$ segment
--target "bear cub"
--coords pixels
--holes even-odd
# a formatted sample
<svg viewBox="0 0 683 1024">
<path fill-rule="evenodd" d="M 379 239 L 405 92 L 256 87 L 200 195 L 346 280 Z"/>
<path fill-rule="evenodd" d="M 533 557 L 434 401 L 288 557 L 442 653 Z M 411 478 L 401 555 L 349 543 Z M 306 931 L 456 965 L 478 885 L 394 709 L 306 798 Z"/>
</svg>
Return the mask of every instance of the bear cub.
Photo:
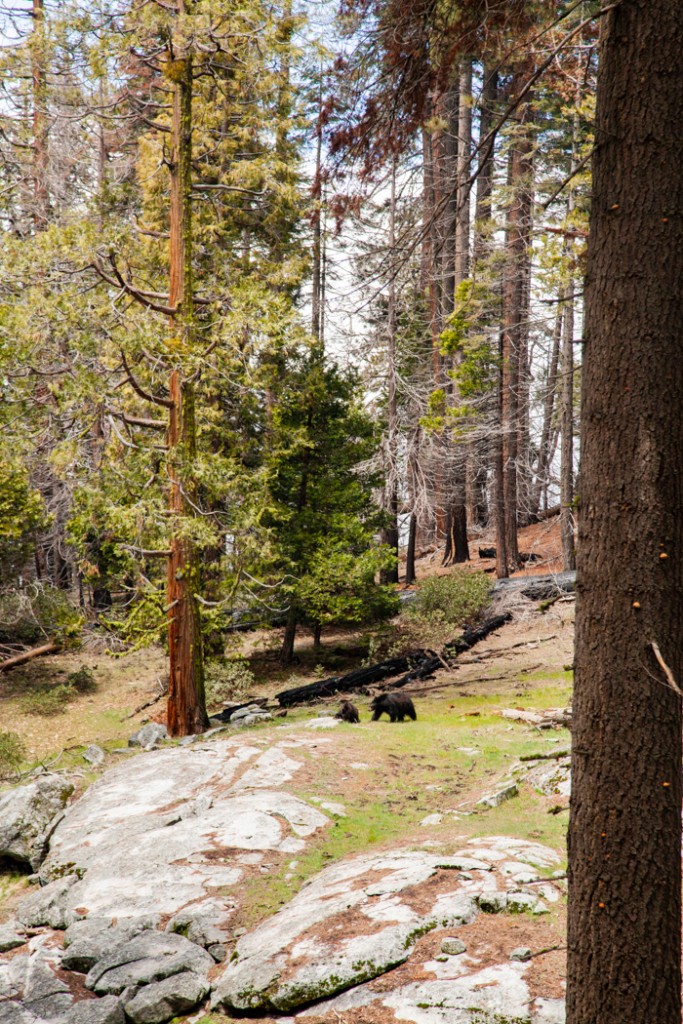
<svg viewBox="0 0 683 1024">
<path fill-rule="evenodd" d="M 342 699 L 339 711 L 335 714 L 334 718 L 353 724 L 358 724 L 360 720 L 358 711 L 355 705 L 350 701 Z"/>
</svg>

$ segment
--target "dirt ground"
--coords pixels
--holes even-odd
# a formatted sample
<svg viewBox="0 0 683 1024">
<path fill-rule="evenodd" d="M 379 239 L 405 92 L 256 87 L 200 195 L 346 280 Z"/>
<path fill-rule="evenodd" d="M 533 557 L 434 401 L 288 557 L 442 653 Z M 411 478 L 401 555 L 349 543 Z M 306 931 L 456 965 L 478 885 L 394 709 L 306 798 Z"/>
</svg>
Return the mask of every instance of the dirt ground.
<svg viewBox="0 0 683 1024">
<path fill-rule="evenodd" d="M 533 556 L 520 570 L 510 575 L 521 576 L 553 573 L 562 571 L 562 551 L 558 516 L 554 516 L 546 520 L 520 529 L 519 534 L 519 547 L 520 553 Z M 469 540 L 470 561 L 465 566 L 473 571 L 490 571 L 495 569 L 495 558 L 479 558 L 479 549 L 488 549 L 495 548 L 495 534 L 488 528 L 482 534 Z M 453 569 L 441 565 L 443 554 L 443 546 L 426 552 L 416 559 L 416 572 L 418 581 L 429 576 L 449 574 Z M 405 560 L 399 566 L 401 577 L 405 572 Z"/>
</svg>

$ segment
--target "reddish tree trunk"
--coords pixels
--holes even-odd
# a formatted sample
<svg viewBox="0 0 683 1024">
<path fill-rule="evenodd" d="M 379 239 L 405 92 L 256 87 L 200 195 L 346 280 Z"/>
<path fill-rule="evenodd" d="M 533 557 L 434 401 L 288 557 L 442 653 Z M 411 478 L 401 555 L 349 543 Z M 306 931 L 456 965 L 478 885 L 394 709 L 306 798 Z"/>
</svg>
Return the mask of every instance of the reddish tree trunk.
<svg viewBox="0 0 683 1024">
<path fill-rule="evenodd" d="M 172 737 L 199 733 L 208 726 L 205 702 L 201 624 L 197 595 L 200 585 L 200 561 L 194 545 L 183 529 L 184 520 L 193 514 L 194 497 L 193 466 L 196 455 L 196 434 L 193 384 L 183 380 L 179 368 L 170 374 L 169 389 L 170 408 L 167 436 L 170 489 L 169 507 L 171 523 L 170 553 L 167 579 L 168 634 L 170 667 L 167 712 L 167 728 Z M 182 52 L 171 62 L 173 89 L 172 146 L 170 165 L 170 272 L 169 305 L 178 311 L 170 323 L 171 331 L 191 343 L 193 334 L 192 238 L 191 209 L 192 107 L 192 61 L 190 52 Z M 185 8 L 180 0 L 177 11 L 182 14 Z"/>
</svg>

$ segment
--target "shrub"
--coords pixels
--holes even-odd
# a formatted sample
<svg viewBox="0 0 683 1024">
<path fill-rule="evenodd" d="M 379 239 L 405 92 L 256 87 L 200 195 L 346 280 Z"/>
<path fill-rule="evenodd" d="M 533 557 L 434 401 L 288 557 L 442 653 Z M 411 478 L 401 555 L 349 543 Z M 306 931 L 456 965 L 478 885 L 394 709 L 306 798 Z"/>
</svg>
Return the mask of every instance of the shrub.
<svg viewBox="0 0 683 1024">
<path fill-rule="evenodd" d="M 64 646 L 79 636 L 83 625 L 83 619 L 79 611 L 70 603 L 66 594 L 56 588 L 35 584 L 25 590 L 4 593 L 0 595 L 0 642 L 32 644 L 43 642 L 52 635 Z"/>
<path fill-rule="evenodd" d="M 90 694 L 95 692 L 98 688 L 92 670 L 85 665 L 79 669 L 69 674 L 66 681 L 66 685 L 70 686 L 80 694 Z"/>
<path fill-rule="evenodd" d="M 254 676 L 246 660 L 242 658 L 231 658 L 223 660 L 210 662 L 206 667 L 205 673 L 206 699 L 208 705 L 215 705 L 227 701 L 244 699 L 254 684 Z"/>
<path fill-rule="evenodd" d="M 21 706 L 24 713 L 45 717 L 52 717 L 65 712 L 69 703 L 76 699 L 77 691 L 68 683 L 50 686 L 43 686 L 25 694 L 21 700 Z"/>
<path fill-rule="evenodd" d="M 462 628 L 476 621 L 489 602 L 492 583 L 487 574 L 456 571 L 448 575 L 428 578 L 422 582 L 413 602 L 405 607 L 397 621 L 375 631 L 370 640 L 367 663 L 399 655 L 404 655 L 418 648 L 438 649 L 458 635 Z"/>
<path fill-rule="evenodd" d="M 431 577 L 422 582 L 414 602 L 407 610 L 406 614 L 412 617 L 430 618 L 437 617 L 446 624 L 463 626 L 471 623 L 477 619 L 489 601 L 492 582 L 486 574 L 457 570 L 448 575 Z"/>
<path fill-rule="evenodd" d="M 16 773 L 21 763 L 25 757 L 25 748 L 23 742 L 17 733 L 9 731 L 2 731 L 0 734 L 0 779 L 5 780 L 13 777 Z"/>
</svg>

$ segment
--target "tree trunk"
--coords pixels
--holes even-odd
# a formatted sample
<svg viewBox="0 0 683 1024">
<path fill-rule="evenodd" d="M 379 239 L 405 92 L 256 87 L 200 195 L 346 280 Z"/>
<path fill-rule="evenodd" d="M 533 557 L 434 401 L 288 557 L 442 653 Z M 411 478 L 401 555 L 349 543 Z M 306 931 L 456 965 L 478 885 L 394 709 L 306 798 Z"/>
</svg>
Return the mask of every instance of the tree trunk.
<svg viewBox="0 0 683 1024">
<path fill-rule="evenodd" d="M 534 518 L 538 518 L 543 494 L 547 492 L 547 480 L 552 458 L 552 432 L 560 351 L 562 340 L 564 305 L 561 300 L 558 304 L 553 334 L 543 401 L 543 416 L 537 463 L 535 472 L 536 476 L 533 494 L 531 511 Z M 562 300 L 564 294 L 562 290 L 559 297 Z"/>
<path fill-rule="evenodd" d="M 315 169 L 312 190 L 312 197 L 314 202 L 312 220 L 313 237 L 312 252 L 312 275 L 311 330 L 319 345 L 322 339 L 322 289 L 323 285 L 322 276 L 322 134 L 323 130 L 322 119 L 323 98 L 322 93 L 322 71 L 321 76 L 319 95 L 319 108 L 318 123 L 316 127 L 316 146 Z"/>
<path fill-rule="evenodd" d="M 408 542 L 406 556 L 406 566 L 405 581 L 406 585 L 410 585 L 416 580 L 415 561 L 416 545 L 417 523 L 417 517 L 415 511 L 410 514 Z"/>
<path fill-rule="evenodd" d="M 519 110 L 519 125 L 515 127 L 516 136 L 511 143 L 508 167 L 509 202 L 506 220 L 506 243 L 507 255 L 503 298 L 504 320 L 502 335 L 502 408 L 503 460 L 507 558 L 512 567 L 519 565 L 517 528 L 521 489 L 519 485 L 522 476 L 519 469 L 526 453 L 520 449 L 520 440 L 524 435 L 524 398 L 527 388 L 527 347 L 533 163 L 531 138 L 529 129 L 530 107 L 527 101 Z M 523 81 L 520 74 L 518 84 Z"/>
<path fill-rule="evenodd" d="M 671 685 L 683 683 L 683 361 L 680 350 L 683 327 L 683 174 L 679 152 L 683 128 L 683 21 L 677 0 L 624 0 L 605 17 L 600 53 L 591 225 L 587 268 L 577 589 L 578 593 L 570 835 L 567 1024 L 681 1024 L 681 698 Z"/>
<path fill-rule="evenodd" d="M 494 482 L 494 515 L 496 534 L 496 574 L 499 579 L 509 577 L 509 571 L 507 545 L 507 526 L 505 504 L 505 479 L 503 429 L 503 400 L 504 374 L 499 375 L 497 398 L 497 428 L 494 432 L 492 444 L 492 455 Z M 503 341 L 501 335 L 499 351 L 499 357 L 502 366 Z"/>
<path fill-rule="evenodd" d="M 575 570 L 576 566 L 575 552 L 573 503 L 574 495 L 574 475 L 573 471 L 574 455 L 573 437 L 574 423 L 573 409 L 574 389 L 573 343 L 574 327 L 574 291 L 572 282 L 569 287 L 566 302 L 564 306 L 561 370 L 561 416 L 560 525 L 563 565 L 563 571 Z"/>
<path fill-rule="evenodd" d="M 31 45 L 31 66 L 33 97 L 33 157 L 34 201 L 33 219 L 36 232 L 47 228 L 49 216 L 48 163 L 48 132 L 46 50 L 45 17 L 44 0 L 33 0 L 32 10 L 33 26 Z"/>
<path fill-rule="evenodd" d="M 382 584 L 399 583 L 398 561 L 399 539 L 398 510 L 399 506 L 398 483 L 398 422 L 396 344 L 397 321 L 395 271 L 396 273 L 396 236 L 395 232 L 396 210 L 396 162 L 394 159 L 391 176 L 389 231 L 390 276 L 387 301 L 387 459 L 385 491 L 386 503 L 385 510 L 390 521 L 384 532 L 383 542 L 391 547 L 396 557 L 396 566 L 382 572 Z"/>
<path fill-rule="evenodd" d="M 292 600 L 288 613 L 282 645 L 280 653 L 280 663 L 285 666 L 290 665 L 292 661 L 294 652 L 294 646 L 298 622 L 298 615 L 294 600 Z"/>
<path fill-rule="evenodd" d="M 170 666 L 167 711 L 167 725 L 170 736 L 182 736 L 202 732 L 208 725 L 205 702 L 201 625 L 197 594 L 200 587 L 201 565 L 195 545 L 183 529 L 184 520 L 192 516 L 195 493 L 193 473 L 196 450 L 195 400 L 193 383 L 182 378 L 180 369 L 173 369 L 169 379 L 168 470 L 170 485 L 169 505 L 171 532 L 167 579 L 168 636 Z M 188 48 L 172 53 L 169 72 L 173 86 L 173 105 L 170 170 L 170 272 L 169 305 L 177 311 L 170 324 L 172 335 L 181 336 L 186 345 L 191 345 L 194 333 L 192 265 L 191 181 L 192 135 L 192 56 Z M 184 15 L 184 3 L 178 0 L 178 16 Z"/>
<path fill-rule="evenodd" d="M 484 147 L 480 153 L 476 190 L 475 219 L 472 258 L 476 273 L 477 266 L 488 254 L 491 248 L 491 206 L 493 186 L 493 167 L 494 145 Z M 480 103 L 479 138 L 483 141 L 490 131 L 498 92 L 498 74 L 496 69 L 484 64 L 482 72 L 483 78 L 483 85 Z"/>
<path fill-rule="evenodd" d="M 573 441 L 574 427 L 574 324 L 573 237 L 567 233 L 564 243 L 564 254 L 569 266 L 570 279 L 564 311 L 561 368 L 561 413 L 560 528 L 564 571 L 576 569 L 574 530 L 574 445 Z M 579 122 L 578 107 L 581 97 L 580 92 L 577 96 L 577 108 L 574 115 L 572 145 L 572 171 L 576 171 L 577 161 Z M 567 225 L 571 228 L 571 217 L 575 207 L 574 188 L 570 187 L 567 198 Z"/>
</svg>

